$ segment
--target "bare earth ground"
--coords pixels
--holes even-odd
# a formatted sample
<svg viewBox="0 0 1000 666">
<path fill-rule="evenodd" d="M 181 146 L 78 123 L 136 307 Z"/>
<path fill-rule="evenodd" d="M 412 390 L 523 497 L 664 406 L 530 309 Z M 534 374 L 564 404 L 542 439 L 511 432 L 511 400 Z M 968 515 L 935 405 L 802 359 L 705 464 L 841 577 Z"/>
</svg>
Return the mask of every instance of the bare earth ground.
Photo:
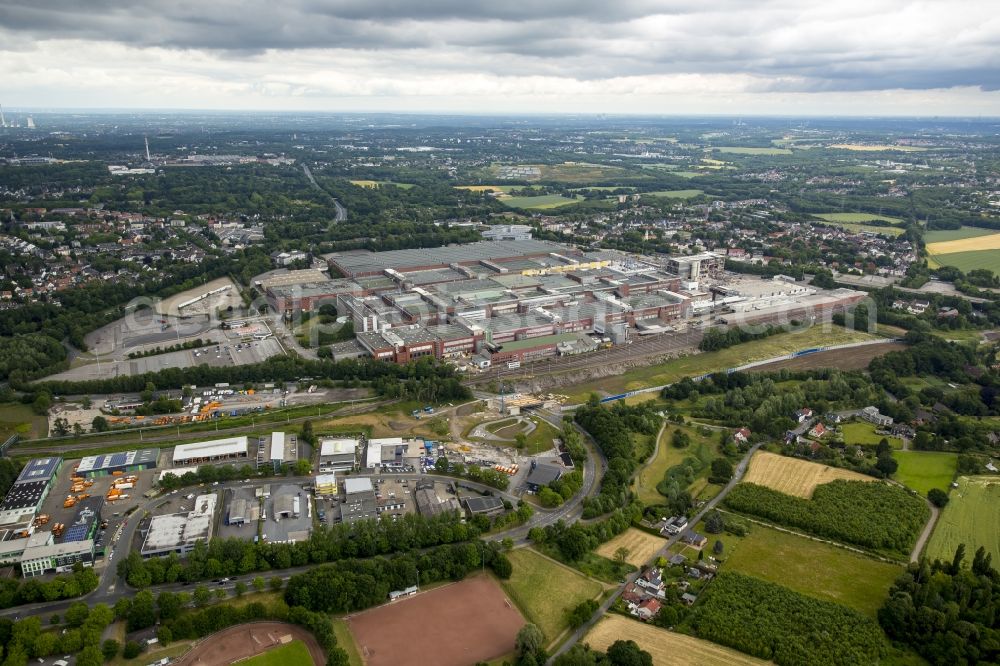
<svg viewBox="0 0 1000 666">
<path fill-rule="evenodd" d="M 875 481 L 875 478 L 848 470 L 842 469 L 758 450 L 753 457 L 743 481 L 767 487 L 782 493 L 804 498 L 811 498 L 816 487 L 839 479 L 862 481 Z"/>
<path fill-rule="evenodd" d="M 643 565 L 665 544 L 666 540 L 634 528 L 629 529 L 603 544 L 595 550 L 596 554 L 612 560 L 616 559 L 616 552 L 619 547 L 624 547 L 629 551 L 625 559 L 626 562 L 638 567 Z"/>
<path fill-rule="evenodd" d="M 326 658 L 312 634 L 300 627 L 290 624 L 275 622 L 261 622 L 234 626 L 202 639 L 187 653 L 173 662 L 177 666 L 224 666 L 246 658 L 251 657 L 283 644 L 283 637 L 289 636 L 305 643 L 316 666 L 323 666 L 326 662 Z"/>
<path fill-rule="evenodd" d="M 589 632 L 582 640 L 593 648 L 604 651 L 617 640 L 634 640 L 641 649 L 650 652 L 654 666 L 737 666 L 763 664 L 769 663 L 708 641 L 673 632 L 614 614 L 607 614 Z"/>
<path fill-rule="evenodd" d="M 837 350 L 819 352 L 755 367 L 750 372 L 771 372 L 784 369 L 791 370 L 803 370 L 828 367 L 836 368 L 842 370 L 853 370 L 866 368 L 871 360 L 887 353 L 904 349 L 906 345 L 899 343 L 890 343 Z"/>
<path fill-rule="evenodd" d="M 514 651 L 516 634 L 525 622 L 513 603 L 509 601 L 500 586 L 489 576 L 476 576 L 460 582 L 448 585 L 348 617 L 347 621 L 364 662 L 369 666 L 422 666 L 429 663 L 438 666 L 464 666 L 497 658 Z"/>
</svg>

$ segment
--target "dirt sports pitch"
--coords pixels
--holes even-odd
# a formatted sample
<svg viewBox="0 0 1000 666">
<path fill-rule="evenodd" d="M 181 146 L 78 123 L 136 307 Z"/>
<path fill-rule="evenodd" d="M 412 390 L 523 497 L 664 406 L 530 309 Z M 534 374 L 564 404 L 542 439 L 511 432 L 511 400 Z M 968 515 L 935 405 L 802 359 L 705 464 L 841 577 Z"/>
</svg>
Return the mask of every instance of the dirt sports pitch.
<svg viewBox="0 0 1000 666">
<path fill-rule="evenodd" d="M 789 495 L 810 499 L 817 486 L 839 479 L 863 481 L 875 481 L 875 478 L 848 470 L 837 468 L 762 451 L 757 451 L 751 460 L 744 482 L 758 484 Z"/>
<path fill-rule="evenodd" d="M 211 635 L 199 641 L 185 654 L 173 662 L 176 666 L 224 666 L 265 652 L 294 640 L 302 641 L 308 649 L 315 666 L 323 666 L 326 662 L 326 658 L 312 634 L 302 628 L 295 625 L 276 622 L 260 622 L 234 626 Z"/>
<path fill-rule="evenodd" d="M 422 593 L 348 617 L 347 621 L 363 660 L 369 666 L 421 666 L 427 664 L 438 666 L 462 666 L 495 659 L 514 651 L 517 631 L 526 623 L 520 613 L 492 578 L 482 575 Z"/>
</svg>

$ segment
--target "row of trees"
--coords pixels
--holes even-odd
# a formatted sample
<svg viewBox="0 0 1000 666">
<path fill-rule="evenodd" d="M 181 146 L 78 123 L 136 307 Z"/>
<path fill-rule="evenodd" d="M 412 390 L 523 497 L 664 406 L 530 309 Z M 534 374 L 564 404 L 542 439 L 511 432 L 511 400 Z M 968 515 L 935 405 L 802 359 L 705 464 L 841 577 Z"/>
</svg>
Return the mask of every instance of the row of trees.
<svg viewBox="0 0 1000 666">
<path fill-rule="evenodd" d="M 642 507 L 638 501 L 633 501 L 628 506 L 616 509 L 599 522 L 586 523 L 576 522 L 567 526 L 564 521 L 560 520 L 543 528 L 537 527 L 531 529 L 528 536 L 534 543 L 554 546 L 557 555 L 567 562 L 576 562 L 588 552 L 626 530 L 635 522 L 641 519 Z"/>
<path fill-rule="evenodd" d="M 0 579 L 0 609 L 30 603 L 54 601 L 62 599 L 71 599 L 88 593 L 97 588 L 99 580 L 93 569 L 76 564 L 72 573 L 59 575 L 43 581 L 32 578 L 28 579 Z"/>
<path fill-rule="evenodd" d="M 26 665 L 31 658 L 40 660 L 53 655 L 75 654 L 76 664 L 83 666 L 99 666 L 117 654 L 119 646 L 115 640 L 102 645 L 101 638 L 104 630 L 114 619 L 114 614 L 108 606 L 99 603 L 90 609 L 84 602 L 78 602 L 69 606 L 63 617 L 64 624 L 60 625 L 58 614 L 52 617 L 53 628 L 46 631 L 39 616 L 35 615 L 15 622 L 7 618 L 0 618 L 0 648 L 4 657 L 3 665 Z"/>
<path fill-rule="evenodd" d="M 724 499 L 725 506 L 735 511 L 755 516 L 787 526 L 801 529 L 813 534 L 900 556 L 906 556 L 929 517 L 929 510 L 924 501 L 901 487 L 882 482 L 836 480 L 816 487 L 811 500 L 795 497 L 752 483 L 740 483 Z"/>
<path fill-rule="evenodd" d="M 408 514 L 395 521 L 367 520 L 354 523 L 320 527 L 314 530 L 308 540 L 291 544 L 262 542 L 254 543 L 239 538 L 213 539 L 208 545 L 200 541 L 188 556 L 182 560 L 173 554 L 158 558 L 143 559 L 133 552 L 118 564 L 118 573 L 133 587 L 144 588 L 150 585 L 180 581 L 193 581 L 336 561 L 344 558 L 369 557 L 474 540 L 481 534 L 474 524 L 464 524 L 457 512 L 431 517 Z"/>
<path fill-rule="evenodd" d="M 287 604 L 323 613 L 339 613 L 357 611 L 386 602 L 389 592 L 415 585 L 424 585 L 445 580 L 462 580 L 468 573 L 487 566 L 501 578 L 508 578 L 513 570 L 510 562 L 498 544 L 474 540 L 468 542 L 437 547 L 420 553 L 414 552 L 402 554 L 390 558 L 348 559 L 329 563 L 291 577 L 284 592 Z"/>
<path fill-rule="evenodd" d="M 698 636 L 760 658 L 770 660 L 782 666 L 805 666 L 825 664 L 876 664 L 884 653 L 883 635 L 875 621 L 845 606 L 808 597 L 776 584 L 733 572 L 723 572 L 712 582 L 685 621 L 683 627 Z"/>
<path fill-rule="evenodd" d="M 912 563 L 891 588 L 889 598 L 878 613 L 879 622 L 890 638 L 914 649 L 934 666 L 950 666 L 954 664 L 1000 664 L 1000 575 L 992 565 L 992 556 L 981 546 L 976 552 L 970 567 L 966 564 L 965 545 L 960 543 L 952 560 Z"/>
<path fill-rule="evenodd" d="M 754 340 L 762 339 L 791 330 L 787 327 L 783 326 L 766 325 L 758 330 L 740 326 L 728 328 L 708 328 L 698 346 L 701 351 L 716 351 Z"/>
</svg>

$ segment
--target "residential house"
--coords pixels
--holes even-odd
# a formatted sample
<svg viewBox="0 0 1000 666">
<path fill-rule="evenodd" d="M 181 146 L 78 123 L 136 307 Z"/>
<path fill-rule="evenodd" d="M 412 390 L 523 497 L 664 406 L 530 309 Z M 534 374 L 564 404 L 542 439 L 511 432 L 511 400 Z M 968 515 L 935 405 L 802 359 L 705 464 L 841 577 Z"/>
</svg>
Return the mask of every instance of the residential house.
<svg viewBox="0 0 1000 666">
<path fill-rule="evenodd" d="M 697 596 L 686 592 L 681 595 L 681 600 L 685 605 L 689 606 L 693 604 L 697 600 Z"/>
<path fill-rule="evenodd" d="M 873 424 L 887 427 L 893 425 L 893 418 L 885 415 L 882 415 L 876 407 L 872 406 L 868 406 L 861 410 L 860 415 L 862 419 Z"/>
<path fill-rule="evenodd" d="M 664 521 L 664 523 L 660 531 L 665 534 L 676 535 L 682 532 L 688 525 L 688 519 L 684 516 L 672 516 Z"/>
<path fill-rule="evenodd" d="M 662 574 L 659 568 L 655 567 L 651 567 L 636 580 L 636 584 L 644 589 L 648 592 L 660 597 L 665 596 L 665 585 L 662 579 Z"/>
<path fill-rule="evenodd" d="M 816 438 L 821 438 L 826 435 L 828 431 L 822 423 L 816 423 L 808 432 L 809 436 Z"/>
<path fill-rule="evenodd" d="M 644 621 L 648 621 L 657 615 L 661 608 L 660 602 L 656 599 L 648 598 L 639 603 L 635 611 L 635 615 Z"/>
<path fill-rule="evenodd" d="M 688 532 L 680 539 L 686 544 L 699 549 L 705 546 L 708 541 L 706 537 L 695 532 Z"/>
<path fill-rule="evenodd" d="M 733 438 L 736 442 L 741 443 L 748 443 L 752 432 L 748 428 L 744 427 L 739 429 L 733 434 Z"/>
<path fill-rule="evenodd" d="M 807 421 L 813 417 L 813 410 L 810 408 L 804 408 L 799 410 L 795 413 L 795 417 L 799 423 L 803 423 Z"/>
</svg>

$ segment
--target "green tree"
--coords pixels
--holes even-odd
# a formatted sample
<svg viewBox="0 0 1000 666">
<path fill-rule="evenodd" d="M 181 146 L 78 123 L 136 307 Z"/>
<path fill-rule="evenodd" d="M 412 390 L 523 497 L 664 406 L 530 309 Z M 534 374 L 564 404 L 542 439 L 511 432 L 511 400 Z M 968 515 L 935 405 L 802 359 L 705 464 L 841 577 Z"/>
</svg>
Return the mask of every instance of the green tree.
<svg viewBox="0 0 1000 666">
<path fill-rule="evenodd" d="M 108 638 L 101 643 L 101 651 L 105 661 L 109 661 L 118 655 L 120 645 L 117 640 Z"/>
<path fill-rule="evenodd" d="M 620 563 L 624 563 L 626 560 L 630 552 L 628 548 L 621 546 L 615 550 L 615 559 Z"/>
<path fill-rule="evenodd" d="M 712 480 L 718 483 L 728 482 L 733 477 L 733 467 L 729 460 L 722 458 L 715 458 L 711 464 L 711 476 Z"/>
<path fill-rule="evenodd" d="M 236 596 L 241 598 L 247 591 L 248 587 L 246 583 L 241 580 L 236 582 L 234 587 Z"/>
<path fill-rule="evenodd" d="M 263 592 L 266 586 L 266 580 L 261 576 L 257 576 L 253 578 L 252 584 L 256 592 Z"/>
<path fill-rule="evenodd" d="M 94 417 L 92 421 L 92 427 L 93 431 L 98 432 L 106 432 L 109 428 L 109 421 L 103 416 L 99 415 Z"/>
<path fill-rule="evenodd" d="M 307 459 L 298 459 L 293 466 L 293 474 L 300 477 L 309 476 L 312 472 L 312 467 L 311 462 Z"/>
<path fill-rule="evenodd" d="M 671 436 L 671 443 L 676 448 L 687 448 L 690 444 L 690 436 L 684 431 L 680 429 L 675 429 Z"/>
<path fill-rule="evenodd" d="M 141 654 L 142 650 L 141 644 L 134 640 L 128 640 L 125 644 L 123 651 L 123 656 L 127 659 L 133 659 L 137 657 Z"/>
<path fill-rule="evenodd" d="M 933 488 L 928 491 L 927 496 L 929 501 L 937 507 L 942 508 L 948 503 L 949 499 L 947 492 L 937 488 Z"/>
<path fill-rule="evenodd" d="M 275 576 L 270 579 L 269 586 L 272 591 L 280 591 L 284 584 L 283 579 L 279 576 Z"/>
<path fill-rule="evenodd" d="M 87 645 L 76 655 L 76 662 L 77 666 L 101 666 L 104 661 L 104 656 L 100 648 L 96 645 Z"/>
</svg>

